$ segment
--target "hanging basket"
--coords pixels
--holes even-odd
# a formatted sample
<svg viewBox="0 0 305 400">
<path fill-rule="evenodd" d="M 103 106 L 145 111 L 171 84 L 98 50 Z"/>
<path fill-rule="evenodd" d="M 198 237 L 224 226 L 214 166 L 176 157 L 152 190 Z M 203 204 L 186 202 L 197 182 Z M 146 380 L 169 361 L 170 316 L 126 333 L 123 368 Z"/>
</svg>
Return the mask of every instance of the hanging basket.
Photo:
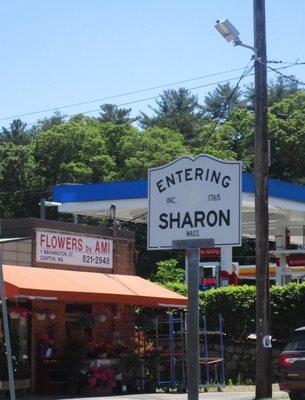
<svg viewBox="0 0 305 400">
<path fill-rule="evenodd" d="M 97 319 L 99 322 L 106 322 L 107 318 L 108 317 L 104 314 L 102 314 L 98 316 Z"/>
<path fill-rule="evenodd" d="M 16 311 L 10 311 L 9 314 L 10 318 L 13 319 L 19 319 L 20 316 L 18 312 Z"/>
<path fill-rule="evenodd" d="M 41 320 L 41 321 L 46 319 L 46 314 L 44 313 L 36 313 L 36 318 L 37 320 Z"/>
</svg>

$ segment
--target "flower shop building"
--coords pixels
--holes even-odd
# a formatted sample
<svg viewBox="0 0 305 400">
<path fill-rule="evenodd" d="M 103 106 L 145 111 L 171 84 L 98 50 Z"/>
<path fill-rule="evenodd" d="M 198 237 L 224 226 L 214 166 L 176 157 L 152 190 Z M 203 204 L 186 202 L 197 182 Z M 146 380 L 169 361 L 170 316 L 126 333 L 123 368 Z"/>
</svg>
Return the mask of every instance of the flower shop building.
<svg viewBox="0 0 305 400">
<path fill-rule="evenodd" d="M 99 227 L 46 220 L 27 219 L 1 220 L 1 234 L 4 278 L 8 307 L 12 348 L 15 362 L 15 381 L 27 379 L 32 391 L 44 394 L 64 393 L 69 384 L 77 383 L 78 388 L 69 388 L 70 393 L 80 388 L 90 393 L 100 392 L 109 393 L 123 383 L 124 368 L 121 361 L 134 345 L 134 307 L 161 307 L 186 306 L 187 302 L 186 298 L 143 279 L 135 275 L 134 256 L 134 233 L 126 231 L 117 231 L 114 236 L 113 230 Z M 1 332 L 0 340 L 3 353 L 3 332 Z M 5 358 L 2 353 L 1 360 L 5 365 Z M 1 382 L 5 381 L 7 377 L 1 376 Z M 24 368 L 27 360 L 29 369 Z"/>
</svg>

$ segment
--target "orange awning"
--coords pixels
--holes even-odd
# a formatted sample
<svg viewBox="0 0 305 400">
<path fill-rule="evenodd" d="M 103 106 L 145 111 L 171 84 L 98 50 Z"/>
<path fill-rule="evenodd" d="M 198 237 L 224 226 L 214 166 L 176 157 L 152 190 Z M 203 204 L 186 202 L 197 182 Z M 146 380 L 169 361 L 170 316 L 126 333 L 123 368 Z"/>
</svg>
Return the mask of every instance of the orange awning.
<svg viewBox="0 0 305 400">
<path fill-rule="evenodd" d="M 71 271 L 63 270 L 4 265 L 3 267 L 6 292 L 7 298 L 21 297 L 30 297 L 53 298 L 54 300 L 70 302 L 74 301 L 95 303 L 100 302 L 158 307 L 161 306 L 187 306 L 187 298 L 144 279 L 137 276 Z"/>
</svg>

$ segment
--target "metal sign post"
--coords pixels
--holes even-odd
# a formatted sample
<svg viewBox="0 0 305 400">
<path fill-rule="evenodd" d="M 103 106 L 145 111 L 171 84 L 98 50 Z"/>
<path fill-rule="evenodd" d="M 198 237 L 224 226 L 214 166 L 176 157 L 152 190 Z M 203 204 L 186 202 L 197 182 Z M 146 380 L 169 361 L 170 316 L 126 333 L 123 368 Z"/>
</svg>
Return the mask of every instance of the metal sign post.
<svg viewBox="0 0 305 400">
<path fill-rule="evenodd" d="M 199 364 L 199 300 L 198 296 L 199 286 L 199 272 L 200 248 L 209 248 L 214 246 L 214 239 L 209 239 L 197 240 L 177 240 L 172 242 L 172 249 L 187 249 L 188 281 L 188 302 L 187 325 L 187 377 L 188 399 L 191 400 L 198 400 L 199 396 L 199 383 L 200 379 L 199 372 L 200 371 Z"/>
<path fill-rule="evenodd" d="M 4 331 L 5 349 L 7 357 L 7 362 L 9 379 L 10 399 L 15 400 L 15 386 L 13 368 L 11 349 L 9 329 L 8 318 L 6 299 L 5 286 L 3 273 L 2 256 L 2 247 L 0 244 L 0 285 L 1 297 L 2 315 L 3 319 Z"/>
</svg>

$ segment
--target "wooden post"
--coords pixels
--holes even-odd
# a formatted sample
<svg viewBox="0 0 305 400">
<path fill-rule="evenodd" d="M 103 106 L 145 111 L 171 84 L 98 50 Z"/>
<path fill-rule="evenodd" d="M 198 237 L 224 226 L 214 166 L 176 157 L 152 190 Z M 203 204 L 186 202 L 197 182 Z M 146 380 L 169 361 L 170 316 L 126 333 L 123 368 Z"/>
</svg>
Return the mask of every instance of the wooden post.
<svg viewBox="0 0 305 400">
<path fill-rule="evenodd" d="M 268 208 L 268 146 L 267 123 L 267 72 L 265 12 L 265 0 L 254 0 L 253 4 L 254 8 L 254 35 L 255 41 L 254 46 L 257 53 L 255 63 L 255 214 L 256 236 L 256 334 L 257 338 L 256 349 L 256 399 L 272 398 L 271 371 L 271 353 L 270 340 L 268 340 L 270 333 L 270 310 L 269 287 L 269 242 L 268 227 L 269 223 Z"/>
</svg>

